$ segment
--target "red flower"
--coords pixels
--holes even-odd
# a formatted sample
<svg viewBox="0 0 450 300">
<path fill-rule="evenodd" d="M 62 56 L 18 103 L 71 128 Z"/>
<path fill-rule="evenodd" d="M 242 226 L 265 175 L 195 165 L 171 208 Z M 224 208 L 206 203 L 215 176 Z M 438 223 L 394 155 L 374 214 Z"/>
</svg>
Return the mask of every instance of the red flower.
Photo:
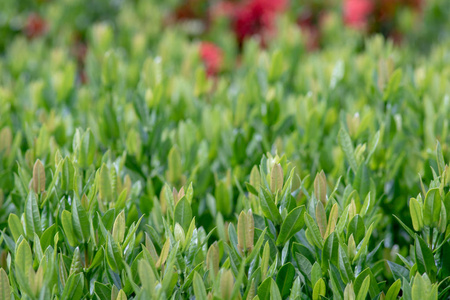
<svg viewBox="0 0 450 300">
<path fill-rule="evenodd" d="M 219 47 L 212 43 L 208 42 L 202 42 L 200 46 L 200 56 L 205 66 L 206 70 L 208 76 L 215 76 L 221 70 L 223 62 L 223 55 L 222 51 Z"/>
<path fill-rule="evenodd" d="M 367 25 L 369 16 L 373 12 L 374 6 L 371 0 L 344 0 L 344 22 L 349 26 L 358 29 L 364 29 Z"/>
<path fill-rule="evenodd" d="M 276 17 L 278 13 L 284 10 L 287 4 L 287 0 L 250 0 L 244 2 L 237 10 L 236 8 L 233 18 L 233 27 L 239 43 L 241 44 L 247 38 L 254 35 L 260 35 L 264 45 L 264 37 L 269 33 L 273 32 Z"/>
<path fill-rule="evenodd" d="M 32 38 L 34 38 L 42 36 L 45 32 L 47 28 L 47 24 L 46 21 L 37 14 L 36 13 L 32 13 L 32 14 L 28 16 L 24 29 L 24 31 L 27 37 L 31 39 Z"/>
</svg>

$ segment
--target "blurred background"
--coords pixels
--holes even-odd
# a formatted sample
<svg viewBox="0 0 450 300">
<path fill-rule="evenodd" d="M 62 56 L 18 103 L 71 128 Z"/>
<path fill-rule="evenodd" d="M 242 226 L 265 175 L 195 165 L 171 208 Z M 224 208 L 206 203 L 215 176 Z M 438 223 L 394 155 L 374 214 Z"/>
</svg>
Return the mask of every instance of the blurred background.
<svg viewBox="0 0 450 300">
<path fill-rule="evenodd" d="M 72 54 L 81 69 L 88 49 L 93 46 L 89 42 L 89 35 L 99 35 L 91 40 L 100 40 L 101 32 L 111 28 L 113 36 L 119 29 L 121 34 L 141 30 L 146 39 L 142 41 L 149 48 L 156 43 L 160 33 L 169 28 L 183 34 L 190 39 L 201 41 L 200 53 L 210 75 L 233 68 L 245 42 L 250 39 L 257 40 L 261 47 L 268 47 L 278 36 L 283 34 L 281 23 L 296 24 L 301 30 L 303 42 L 307 51 L 314 51 L 352 40 L 357 36 L 361 37 L 360 47 L 364 47 L 363 38 L 378 32 L 398 44 L 410 43 L 419 51 L 427 51 L 434 42 L 448 38 L 450 30 L 450 6 L 447 0 L 291 0 L 141 0 L 20 0 L 1 0 L 0 5 L 0 54 L 4 54 L 8 46 L 15 38 L 40 39 L 45 43 L 70 45 Z M 107 24 L 107 26 L 95 26 L 91 29 L 94 24 Z M 86 81 L 85 75 L 81 74 L 81 81 Z"/>
</svg>

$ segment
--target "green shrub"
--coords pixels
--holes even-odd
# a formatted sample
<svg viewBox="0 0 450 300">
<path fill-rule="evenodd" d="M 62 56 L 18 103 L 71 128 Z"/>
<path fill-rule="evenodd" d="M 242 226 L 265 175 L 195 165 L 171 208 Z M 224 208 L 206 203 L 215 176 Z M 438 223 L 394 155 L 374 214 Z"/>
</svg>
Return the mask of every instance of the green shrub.
<svg viewBox="0 0 450 300">
<path fill-rule="evenodd" d="M 330 41 L 321 51 L 309 53 L 305 45 L 305 36 L 287 14 L 279 22 L 279 33 L 263 50 L 254 38 L 243 45 L 242 54 L 224 29 L 221 39 L 225 65 L 218 75 L 207 74 L 199 52 L 200 43 L 176 25 L 165 28 L 156 1 L 124 3 L 122 7 L 94 8 L 80 24 L 71 19 L 64 2 L 71 2 L 75 11 L 86 1 L 62 1 L 40 6 L 53 25 L 45 37 L 30 40 L 9 31 L 0 62 L 0 299 L 218 299 L 447 299 L 450 295 L 450 176 L 446 162 L 450 159 L 449 41 L 445 36 L 438 42 L 429 44 L 430 52 L 422 53 L 411 43 L 398 46 L 378 35 L 366 38 L 340 25 L 329 29 Z M 86 36 L 87 53 L 83 63 L 73 53 L 75 44 L 64 37 L 76 27 Z M 10 3 L 10 11 L 23 10 Z M 97 23 L 98 15 L 110 21 Z"/>
</svg>

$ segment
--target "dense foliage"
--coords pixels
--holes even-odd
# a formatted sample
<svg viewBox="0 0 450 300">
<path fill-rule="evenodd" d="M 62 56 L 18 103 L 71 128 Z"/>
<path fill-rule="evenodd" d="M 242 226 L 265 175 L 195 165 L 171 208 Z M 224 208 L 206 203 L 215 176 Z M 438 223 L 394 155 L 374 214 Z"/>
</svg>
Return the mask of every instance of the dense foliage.
<svg viewBox="0 0 450 300">
<path fill-rule="evenodd" d="M 446 299 L 450 298 L 450 123 L 450 37 L 450 9 L 445 1 L 431 0 L 421 6 L 419 23 L 397 45 L 374 19 L 365 19 L 372 29 L 350 26 L 336 3 L 320 26 L 320 43 L 311 48 L 311 32 L 298 22 L 303 6 L 292 2 L 260 8 L 267 14 L 259 30 L 241 33 L 255 15 L 227 11 L 221 2 L 209 7 L 197 6 L 200 21 L 178 16 L 187 9 L 177 1 L 8 1 L 0 1 L 0 299 L 261 299 Z M 407 13 L 395 17 L 395 25 L 412 20 Z M 251 9 L 271 2 L 254 0 Z M 367 35 L 376 30 L 386 35 Z"/>
</svg>

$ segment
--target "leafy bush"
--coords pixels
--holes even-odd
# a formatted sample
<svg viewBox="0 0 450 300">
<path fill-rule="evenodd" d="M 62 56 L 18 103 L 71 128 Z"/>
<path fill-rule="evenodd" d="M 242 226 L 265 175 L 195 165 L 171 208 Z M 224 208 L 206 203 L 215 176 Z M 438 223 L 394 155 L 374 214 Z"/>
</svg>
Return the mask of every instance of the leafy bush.
<svg viewBox="0 0 450 300">
<path fill-rule="evenodd" d="M 188 33 L 178 22 L 168 26 L 162 13 L 175 7 L 176 1 L 97 2 L 86 9 L 89 1 L 79 0 L 33 4 L 43 19 L 34 15 L 28 31 L 16 32 L 13 27 L 2 28 L 0 70 L 0 299 L 324 299 L 448 299 L 450 295 L 450 173 L 447 163 L 450 158 L 449 38 L 443 34 L 438 41 L 428 36 L 426 53 L 410 42 L 396 47 L 392 41 L 377 35 L 366 37 L 331 17 L 321 30 L 325 40 L 322 50 L 309 52 L 307 36 L 288 11 L 277 18 L 278 33 L 265 41 L 249 37 L 240 45 L 233 37 L 229 26 L 216 19 L 202 38 L 215 42 L 216 46 Z M 0 21 L 13 23 L 14 15 L 21 21 L 27 13 L 24 4 L 6 1 Z M 444 2 L 430 1 L 424 10 L 424 19 L 448 12 Z M 411 34 L 411 41 L 425 40 L 428 27 Z"/>
</svg>

